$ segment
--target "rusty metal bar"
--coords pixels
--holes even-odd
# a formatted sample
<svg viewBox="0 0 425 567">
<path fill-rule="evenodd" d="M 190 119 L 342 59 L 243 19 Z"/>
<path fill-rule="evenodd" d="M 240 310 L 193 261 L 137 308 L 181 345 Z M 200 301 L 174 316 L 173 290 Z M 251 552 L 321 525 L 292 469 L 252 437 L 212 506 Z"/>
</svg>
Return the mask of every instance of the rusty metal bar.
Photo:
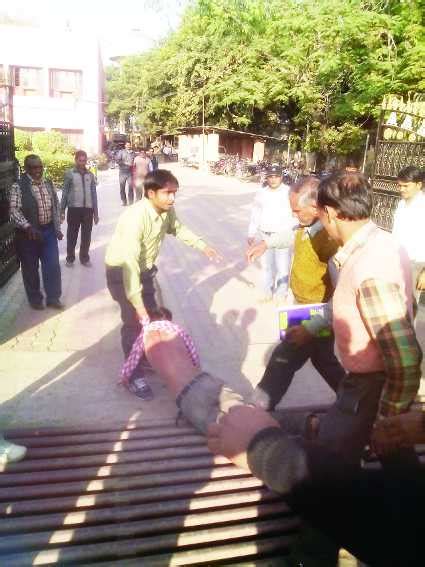
<svg viewBox="0 0 425 567">
<path fill-rule="evenodd" d="M 88 467 L 77 469 L 49 470 L 41 472 L 15 473 L 9 474 L 6 473 L 0 474 L 0 487 L 20 486 L 53 483 L 83 480 L 92 480 L 98 478 L 111 478 L 121 476 L 130 476 L 143 474 L 156 473 L 167 471 L 173 471 L 198 468 L 206 468 L 215 465 L 222 465 L 231 464 L 227 458 L 220 456 L 215 456 L 211 455 L 206 456 L 188 458 L 172 459 L 165 461 L 139 462 L 136 464 L 121 464 L 107 465 L 99 467 Z"/>
<path fill-rule="evenodd" d="M 205 510 L 216 508 L 223 508 L 247 504 L 273 502 L 282 497 L 263 488 L 253 490 L 246 490 L 220 494 L 214 494 L 213 496 L 203 495 L 178 499 L 145 503 L 118 507 L 114 506 L 88 510 L 36 515 L 36 522 L 32 516 L 5 518 L 0 522 L 0 534 L 9 534 L 30 532 L 35 530 L 60 529 L 71 527 L 79 528 L 80 526 L 119 522 L 149 518 L 155 522 L 155 518 L 176 514 L 183 514 L 188 511 Z M 286 513 L 290 508 L 286 506 Z"/>
<path fill-rule="evenodd" d="M 157 500 L 164 500 L 202 494 L 254 488 L 262 486 L 262 482 L 254 477 L 231 479 L 208 482 L 208 475 L 204 482 L 190 483 L 164 487 L 159 487 L 136 490 L 128 490 L 101 494 L 81 495 L 77 497 L 71 497 L 45 498 L 41 500 L 32 500 L 4 503 L 0 505 L 0 515 L 8 517 L 22 515 L 61 511 L 68 512 L 74 510 L 114 505 L 119 506 L 133 503 L 150 502 Z"/>
<path fill-rule="evenodd" d="M 254 506 L 230 507 L 224 510 L 202 512 L 194 514 L 189 512 L 185 515 L 169 516 L 158 518 L 153 522 L 149 520 L 126 522 L 118 524 L 110 524 L 68 529 L 60 529 L 53 532 L 49 531 L 44 531 L 28 534 L 22 534 L 11 536 L 3 536 L 0 540 L 0 553 L 10 552 L 19 550 L 41 548 L 46 549 L 60 545 L 69 544 L 75 545 L 111 539 L 149 536 L 174 531 L 178 532 L 184 529 L 222 524 L 280 515 L 283 517 L 288 512 L 287 507 L 282 501 L 266 504 L 259 504 Z M 293 516 L 288 516 L 285 522 L 285 531 L 295 529 L 299 524 L 299 520 Z"/>
<path fill-rule="evenodd" d="M 146 488 L 206 480 L 239 477 L 247 477 L 247 472 L 232 465 L 225 466 L 196 469 L 186 468 L 185 470 L 162 473 L 158 473 L 125 477 L 101 479 L 86 481 L 49 484 L 30 486 L 9 487 L 0 489 L 0 510 L 4 509 L 4 501 L 8 507 L 15 505 L 10 500 L 24 500 L 38 498 L 55 498 L 70 495 L 78 496 L 92 494 L 96 496 L 101 493 L 139 488 Z"/>
<path fill-rule="evenodd" d="M 0 465 L 0 471 L 13 472 L 25 472 L 50 470 L 66 468 L 77 468 L 93 466 L 101 466 L 114 464 L 135 463 L 151 461 L 166 461 L 174 458 L 198 456 L 206 456 L 211 454 L 205 445 L 198 445 L 200 446 L 173 447 L 158 449 L 154 449 L 143 451 L 134 451 L 112 454 L 107 454 L 89 455 L 82 457 L 64 457 L 56 459 L 35 459 L 37 460 L 26 459 L 20 462 L 7 465 Z"/>
<path fill-rule="evenodd" d="M 3 556 L 2 560 L 7 567 L 34 565 L 45 565 L 57 563 L 63 564 L 94 560 L 105 558 L 114 558 L 118 560 L 123 557 L 142 555 L 148 553 L 166 551 L 178 545 L 179 549 L 189 546 L 211 545 L 226 540 L 235 540 L 277 534 L 284 532 L 288 522 L 284 517 L 275 519 L 240 523 L 230 526 L 221 527 L 192 531 L 183 531 L 178 534 L 161 534 L 160 536 L 146 537 L 139 539 L 122 539 L 105 543 L 88 544 L 83 546 L 76 546 L 60 547 L 50 550 L 37 551 Z M 143 564 L 143 558 L 140 558 L 141 564 Z M 294 523 L 292 529 L 296 528 Z"/>
<path fill-rule="evenodd" d="M 206 564 L 210 566 L 212 561 L 219 561 L 222 566 L 222 561 L 233 560 L 231 564 L 240 567 L 283 567 L 292 538 L 284 535 L 271 538 L 267 538 L 244 542 L 236 542 L 222 545 L 218 543 L 211 547 L 203 547 L 185 551 L 178 551 L 166 554 L 152 555 L 129 559 L 119 559 L 119 567 L 175 567 Z M 104 567 L 117 567 L 117 561 L 100 561 L 95 564 Z M 254 558 L 255 562 L 233 564 L 234 560 L 241 557 Z M 93 563 L 81 563 L 78 567 L 93 567 Z M 260 555 L 270 557 L 265 560 L 255 559 Z"/>
<path fill-rule="evenodd" d="M 96 443 L 109 442 L 113 443 L 121 441 L 133 440 L 152 439 L 164 437 L 190 435 L 197 434 L 193 427 L 165 427 L 163 428 L 141 429 L 125 430 L 127 429 L 104 432 L 86 433 L 63 435 L 30 436 L 18 437 L 7 434 L 7 438 L 12 441 L 30 447 L 44 447 L 70 445 L 80 445 L 92 443 Z"/>
<path fill-rule="evenodd" d="M 50 447 L 28 448 L 27 455 L 29 459 L 39 459 L 43 458 L 67 456 L 73 455 L 78 456 L 109 453 L 120 453 L 124 451 L 148 450 L 152 449 L 167 448 L 178 446 L 183 447 L 197 445 L 205 445 L 205 437 L 197 434 L 178 437 L 174 436 L 162 437 L 153 439 L 117 441 L 113 443 L 101 443 L 77 445 L 70 445 Z"/>
</svg>

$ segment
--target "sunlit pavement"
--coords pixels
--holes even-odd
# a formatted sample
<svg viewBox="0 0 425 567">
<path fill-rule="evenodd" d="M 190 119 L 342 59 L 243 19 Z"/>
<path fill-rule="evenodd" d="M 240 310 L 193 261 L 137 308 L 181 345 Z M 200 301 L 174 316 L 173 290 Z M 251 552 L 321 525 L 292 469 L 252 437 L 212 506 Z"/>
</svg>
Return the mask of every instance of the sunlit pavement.
<svg viewBox="0 0 425 567">
<path fill-rule="evenodd" d="M 53 310 L 33 311 L 26 302 L 20 272 L 0 291 L 0 378 L 1 426 L 24 426 L 101 425 L 175 416 L 175 405 L 158 378 L 151 378 L 156 398 L 151 402 L 143 402 L 117 385 L 122 358 L 120 347 L 120 323 L 118 307 L 112 300 L 105 286 L 104 252 L 121 211 L 117 169 L 100 173 L 99 197 L 101 222 L 94 228 L 91 250 L 92 268 L 85 268 L 77 262 L 73 268 L 65 268 L 65 240 L 60 245 L 65 311 L 59 313 Z M 203 255 L 170 237 L 164 243 L 158 264 L 160 281 L 166 306 L 172 310 L 175 320 L 186 327 L 195 339 L 204 367 L 247 396 L 261 377 L 265 363 L 278 336 L 276 309 L 272 304 L 259 304 L 257 284 L 260 273 L 258 264 L 247 266 L 244 257 L 249 212 L 255 188 L 253 184 L 174 165 L 172 167 L 180 182 L 176 208 L 182 221 L 223 253 L 225 260 L 219 265 L 210 264 Z M 332 402 L 333 394 L 311 366 L 307 365 L 296 377 L 282 405 L 297 406 Z M 422 307 L 418 322 L 421 343 L 425 345 L 425 319 Z"/>
</svg>

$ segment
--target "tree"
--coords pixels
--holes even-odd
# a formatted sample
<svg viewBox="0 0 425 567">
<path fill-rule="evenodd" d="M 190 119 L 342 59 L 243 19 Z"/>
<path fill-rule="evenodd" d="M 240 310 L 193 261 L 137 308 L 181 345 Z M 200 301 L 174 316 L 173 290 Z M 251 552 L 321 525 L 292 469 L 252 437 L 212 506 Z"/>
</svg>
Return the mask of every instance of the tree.
<svg viewBox="0 0 425 567">
<path fill-rule="evenodd" d="M 179 29 L 152 51 L 123 61 L 119 69 L 114 69 L 108 73 L 109 116 L 124 118 L 132 115 L 151 132 L 173 131 L 176 127 L 201 124 L 204 100 L 206 123 L 263 133 L 280 134 L 289 124 L 292 129 L 302 131 L 309 127 L 310 137 L 318 139 L 320 150 L 327 151 L 337 143 L 343 144 L 345 152 L 355 143 L 362 144 L 360 128 L 371 124 L 376 118 L 383 95 L 388 93 L 403 94 L 425 87 L 425 71 L 424 0 L 258 0 L 198 0 L 186 11 Z"/>
</svg>

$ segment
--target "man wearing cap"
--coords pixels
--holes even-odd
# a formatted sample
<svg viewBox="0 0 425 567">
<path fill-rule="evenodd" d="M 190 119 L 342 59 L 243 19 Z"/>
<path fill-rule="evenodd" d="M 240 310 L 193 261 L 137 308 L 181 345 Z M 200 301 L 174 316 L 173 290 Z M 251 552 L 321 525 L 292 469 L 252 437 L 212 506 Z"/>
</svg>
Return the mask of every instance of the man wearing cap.
<svg viewBox="0 0 425 567">
<path fill-rule="evenodd" d="M 273 165 L 266 171 L 266 185 L 258 190 L 254 200 L 248 232 L 248 245 L 252 246 L 257 235 L 262 240 L 280 232 L 287 227 L 293 227 L 295 223 L 292 214 L 289 201 L 289 187 L 282 180 L 282 171 L 279 166 Z M 260 302 L 270 302 L 274 296 L 277 303 L 285 303 L 288 289 L 288 278 L 290 258 L 289 247 L 283 248 L 268 248 L 261 257 L 262 275 L 262 285 L 263 291 Z"/>
</svg>

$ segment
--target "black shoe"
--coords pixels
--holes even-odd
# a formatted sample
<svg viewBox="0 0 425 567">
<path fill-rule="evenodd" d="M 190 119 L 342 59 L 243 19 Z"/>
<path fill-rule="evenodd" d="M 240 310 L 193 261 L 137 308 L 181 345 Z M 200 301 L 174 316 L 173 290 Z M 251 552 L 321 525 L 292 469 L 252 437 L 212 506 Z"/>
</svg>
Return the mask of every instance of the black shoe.
<svg viewBox="0 0 425 567">
<path fill-rule="evenodd" d="M 65 309 L 65 307 L 63 303 L 58 299 L 59 300 L 48 301 L 46 302 L 46 306 L 57 310 L 61 310 Z"/>
<path fill-rule="evenodd" d="M 31 308 L 35 310 L 44 310 L 44 306 L 43 303 L 39 302 L 41 303 L 30 303 Z"/>
<path fill-rule="evenodd" d="M 75 262 L 67 259 L 66 260 L 65 265 L 68 267 L 73 267 L 74 263 Z"/>
<path fill-rule="evenodd" d="M 86 260 L 88 261 L 80 261 L 80 263 L 84 266 L 90 268 L 88 267 L 92 267 L 92 265 L 90 261 L 91 260 Z"/>
<path fill-rule="evenodd" d="M 122 205 L 123 207 L 127 206 L 127 202 L 124 202 L 123 200 Z"/>
<path fill-rule="evenodd" d="M 131 378 L 127 385 L 129 391 L 145 401 L 151 401 L 154 397 L 152 389 L 142 377 L 136 378 Z"/>
</svg>

